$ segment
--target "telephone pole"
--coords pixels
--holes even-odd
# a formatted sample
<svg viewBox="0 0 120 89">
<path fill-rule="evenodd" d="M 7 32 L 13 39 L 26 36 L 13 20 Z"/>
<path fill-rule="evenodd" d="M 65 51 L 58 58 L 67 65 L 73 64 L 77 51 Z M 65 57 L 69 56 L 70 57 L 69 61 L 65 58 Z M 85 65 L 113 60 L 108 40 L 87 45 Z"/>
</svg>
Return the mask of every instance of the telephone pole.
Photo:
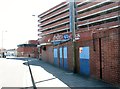
<svg viewBox="0 0 120 89">
<path fill-rule="evenodd" d="M 73 52 L 72 50 L 73 62 L 73 72 L 76 73 L 77 72 L 76 68 L 77 70 L 76 63 L 76 48 L 74 47 L 76 47 L 75 34 L 75 27 L 76 29 L 75 24 L 75 1 L 73 0 L 69 0 L 69 9 L 70 23 L 70 32 L 72 32 L 72 48 Z"/>
</svg>

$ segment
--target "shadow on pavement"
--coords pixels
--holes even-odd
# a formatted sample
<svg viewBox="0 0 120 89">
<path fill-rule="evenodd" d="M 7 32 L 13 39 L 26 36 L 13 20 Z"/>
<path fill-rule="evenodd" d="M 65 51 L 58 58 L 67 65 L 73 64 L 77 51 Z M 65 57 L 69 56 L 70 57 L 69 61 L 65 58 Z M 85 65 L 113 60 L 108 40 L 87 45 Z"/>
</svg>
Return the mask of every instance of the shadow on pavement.
<svg viewBox="0 0 120 89">
<path fill-rule="evenodd" d="M 49 79 L 36 82 L 34 83 L 36 84 L 42 82 L 43 82 L 47 81 L 52 80 L 57 78 L 53 78 Z"/>
</svg>

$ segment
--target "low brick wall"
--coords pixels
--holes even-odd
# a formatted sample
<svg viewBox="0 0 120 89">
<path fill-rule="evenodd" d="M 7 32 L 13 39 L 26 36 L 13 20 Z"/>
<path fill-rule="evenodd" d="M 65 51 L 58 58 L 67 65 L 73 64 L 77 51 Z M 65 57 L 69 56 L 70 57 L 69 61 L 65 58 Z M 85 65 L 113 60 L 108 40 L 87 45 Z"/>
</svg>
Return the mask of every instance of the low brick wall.
<svg viewBox="0 0 120 89">
<path fill-rule="evenodd" d="M 17 49 L 18 57 L 30 57 L 28 56 L 35 58 L 39 57 L 38 56 L 38 48 L 36 47 L 18 47 Z"/>
</svg>

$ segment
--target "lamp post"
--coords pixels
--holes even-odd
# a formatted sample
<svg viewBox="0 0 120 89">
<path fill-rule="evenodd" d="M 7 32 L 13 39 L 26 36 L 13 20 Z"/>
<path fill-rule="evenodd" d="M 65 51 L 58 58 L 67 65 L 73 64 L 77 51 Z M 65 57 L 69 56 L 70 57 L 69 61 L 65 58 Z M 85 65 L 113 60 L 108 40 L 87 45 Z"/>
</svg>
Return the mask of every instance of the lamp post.
<svg viewBox="0 0 120 89">
<path fill-rule="evenodd" d="M 2 30 L 2 34 L 1 37 L 2 35 L 1 39 L 2 37 L 1 41 L 1 45 L 2 43 L 1 48 L 1 53 L 2 57 L 4 57 L 4 53 L 3 48 L 4 50 L 3 45 L 3 41 L 4 37 L 3 33 L 8 31 L 4 30 Z"/>
<path fill-rule="evenodd" d="M 40 52 L 38 51 L 40 51 L 37 43 L 37 52 L 38 53 L 34 52 L 34 58 L 35 57 L 39 59 L 40 58 L 39 55 Z M 36 21 L 37 20 L 39 19 L 35 17 L 39 16 L 35 14 L 32 14 L 33 18 L 34 16 Z M 35 56 L 36 53 L 38 55 Z M 35 20 L 34 22 L 36 22 Z M 37 26 L 37 25 L 36 24 L 36 26 Z M 38 42 L 38 39 L 37 40 Z"/>
</svg>

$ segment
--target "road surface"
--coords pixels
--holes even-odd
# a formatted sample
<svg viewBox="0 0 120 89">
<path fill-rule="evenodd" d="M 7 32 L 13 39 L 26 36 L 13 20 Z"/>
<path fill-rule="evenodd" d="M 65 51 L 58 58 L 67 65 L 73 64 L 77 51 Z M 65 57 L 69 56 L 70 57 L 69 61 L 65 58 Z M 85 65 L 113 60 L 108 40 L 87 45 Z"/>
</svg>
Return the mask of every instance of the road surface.
<svg viewBox="0 0 120 89">
<path fill-rule="evenodd" d="M 31 79 L 31 77 L 28 65 L 26 65 L 27 61 L 25 60 L 23 59 L 25 58 L 19 59 L 6 59 L 0 58 L 0 88 L 5 87 L 32 87 L 33 85 Z M 32 71 L 32 73 L 36 87 L 69 87 L 60 80 L 53 75 L 42 68 L 43 67 L 38 66 L 34 66 L 30 65 L 30 67 Z M 30 58 L 29 62 L 31 60 Z M 23 64 L 24 63 L 26 64 Z"/>
</svg>

